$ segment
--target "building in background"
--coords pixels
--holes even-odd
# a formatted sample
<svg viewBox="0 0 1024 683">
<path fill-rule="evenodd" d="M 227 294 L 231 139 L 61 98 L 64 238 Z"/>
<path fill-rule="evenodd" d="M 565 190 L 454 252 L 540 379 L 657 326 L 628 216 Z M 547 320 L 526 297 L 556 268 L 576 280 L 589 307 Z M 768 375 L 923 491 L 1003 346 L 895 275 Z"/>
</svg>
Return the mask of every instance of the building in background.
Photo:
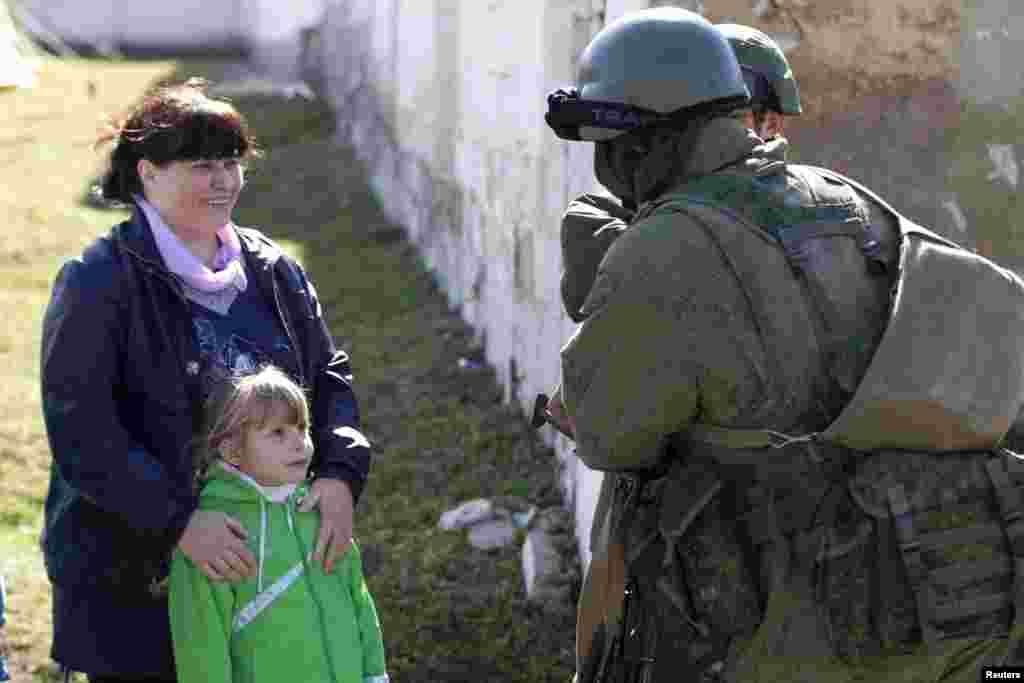
<svg viewBox="0 0 1024 683">
<path fill-rule="evenodd" d="M 30 43 L 18 30 L 11 16 L 6 2 L 0 0 L 0 91 L 19 88 L 30 87 L 35 81 L 34 67 L 30 61 L 35 52 Z"/>
<path fill-rule="evenodd" d="M 104 54 L 121 52 L 136 53 L 180 54 L 195 52 L 213 52 L 250 55 L 259 66 L 288 75 L 297 73 L 303 30 L 320 22 L 329 0 L 176 0 L 172 2 L 139 2 L 131 0 L 91 0 L 87 2 L 54 2 L 50 0 L 8 0 L 27 30 L 59 40 L 74 50 Z"/>
</svg>

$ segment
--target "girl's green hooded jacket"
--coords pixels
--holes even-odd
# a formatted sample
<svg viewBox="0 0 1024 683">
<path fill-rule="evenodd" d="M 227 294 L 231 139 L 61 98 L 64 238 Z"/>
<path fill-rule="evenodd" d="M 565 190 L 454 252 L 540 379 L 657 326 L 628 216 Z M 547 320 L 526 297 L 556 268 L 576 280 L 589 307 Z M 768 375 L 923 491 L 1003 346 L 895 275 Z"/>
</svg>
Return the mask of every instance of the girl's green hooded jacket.
<svg viewBox="0 0 1024 683">
<path fill-rule="evenodd" d="M 211 477 L 201 492 L 199 509 L 221 511 L 235 518 L 249 531 L 249 542 L 260 567 L 255 577 L 236 584 L 209 581 L 179 550 L 174 553 L 170 578 L 170 616 L 178 681 L 182 683 L 278 683 L 282 681 L 308 681 L 342 683 L 387 683 L 381 633 L 374 603 L 363 578 L 358 548 L 354 543 L 328 576 L 320 563 L 309 560 L 319 526 L 319 511 L 297 512 L 297 503 L 307 491 L 301 484 L 282 502 L 273 502 L 256 482 L 218 465 L 211 466 Z"/>
</svg>

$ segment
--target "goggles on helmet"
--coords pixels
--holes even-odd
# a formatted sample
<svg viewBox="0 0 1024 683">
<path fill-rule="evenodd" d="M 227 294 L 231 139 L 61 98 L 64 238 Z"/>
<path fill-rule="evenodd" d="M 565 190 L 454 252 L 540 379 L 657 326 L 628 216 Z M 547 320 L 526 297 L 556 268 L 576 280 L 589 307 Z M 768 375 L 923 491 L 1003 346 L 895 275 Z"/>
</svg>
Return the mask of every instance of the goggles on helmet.
<svg viewBox="0 0 1024 683">
<path fill-rule="evenodd" d="M 545 115 L 545 121 L 559 138 L 572 141 L 593 140 L 581 136 L 581 128 L 600 129 L 627 132 L 657 124 L 669 126 L 679 124 L 694 116 L 706 116 L 729 111 L 746 104 L 749 99 L 745 96 L 726 98 L 689 107 L 667 114 L 644 108 L 622 103 L 581 99 L 578 91 L 574 88 L 557 90 L 547 95 L 548 111 Z"/>
<path fill-rule="evenodd" d="M 620 103 L 581 99 L 575 87 L 568 90 L 559 89 L 548 95 L 548 111 L 545 115 L 545 120 L 559 138 L 574 141 L 584 140 L 580 135 L 580 128 L 586 127 L 626 131 L 667 120 L 666 116 L 651 110 Z"/>
<path fill-rule="evenodd" d="M 762 112 L 768 110 L 781 111 L 777 95 L 773 86 L 765 75 L 745 65 L 740 65 L 742 76 L 750 95 L 750 107 L 757 112 Z"/>
</svg>

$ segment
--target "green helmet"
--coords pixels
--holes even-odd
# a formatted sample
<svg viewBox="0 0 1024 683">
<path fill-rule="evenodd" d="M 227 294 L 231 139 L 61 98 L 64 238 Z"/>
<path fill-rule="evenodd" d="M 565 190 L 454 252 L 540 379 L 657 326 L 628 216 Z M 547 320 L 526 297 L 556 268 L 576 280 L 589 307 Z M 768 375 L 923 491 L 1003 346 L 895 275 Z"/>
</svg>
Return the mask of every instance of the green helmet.
<svg viewBox="0 0 1024 683">
<path fill-rule="evenodd" d="M 754 108 L 771 109 L 787 115 L 797 115 L 802 113 L 798 87 L 795 78 L 782 50 L 774 40 L 759 30 L 739 24 L 720 24 L 715 26 L 731 44 L 746 79 Z"/>
<path fill-rule="evenodd" d="M 749 103 L 749 94 L 734 52 L 722 34 L 700 15 L 680 8 L 663 7 L 626 14 L 599 31 L 584 50 L 579 60 L 577 89 L 559 90 L 549 95 L 547 121 L 559 137 L 572 140 L 605 141 L 634 129 L 653 124 L 683 123 L 693 117 L 732 110 Z"/>
</svg>

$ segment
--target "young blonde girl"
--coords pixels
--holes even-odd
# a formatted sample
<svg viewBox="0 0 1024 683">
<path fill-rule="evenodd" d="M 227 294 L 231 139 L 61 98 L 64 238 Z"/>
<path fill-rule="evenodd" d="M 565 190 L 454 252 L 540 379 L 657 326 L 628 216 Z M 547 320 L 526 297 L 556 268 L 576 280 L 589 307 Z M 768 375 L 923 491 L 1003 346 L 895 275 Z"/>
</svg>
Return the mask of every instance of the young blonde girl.
<svg viewBox="0 0 1024 683">
<path fill-rule="evenodd" d="M 320 564 L 309 561 L 319 524 L 318 511 L 300 512 L 297 504 L 306 493 L 305 474 L 312 454 L 308 408 L 303 391 L 281 371 L 268 366 L 253 373 L 234 377 L 215 388 L 204 405 L 204 423 L 196 443 L 196 467 L 201 487 L 199 509 L 224 512 L 239 521 L 249 532 L 249 543 L 259 565 L 255 578 L 238 583 L 212 582 L 179 551 L 173 557 L 170 579 L 170 615 L 178 683 L 277 683 L 290 680 L 341 683 L 386 683 L 387 679 L 381 634 L 374 603 L 362 575 L 360 557 L 355 543 L 328 576 Z"/>
</svg>

